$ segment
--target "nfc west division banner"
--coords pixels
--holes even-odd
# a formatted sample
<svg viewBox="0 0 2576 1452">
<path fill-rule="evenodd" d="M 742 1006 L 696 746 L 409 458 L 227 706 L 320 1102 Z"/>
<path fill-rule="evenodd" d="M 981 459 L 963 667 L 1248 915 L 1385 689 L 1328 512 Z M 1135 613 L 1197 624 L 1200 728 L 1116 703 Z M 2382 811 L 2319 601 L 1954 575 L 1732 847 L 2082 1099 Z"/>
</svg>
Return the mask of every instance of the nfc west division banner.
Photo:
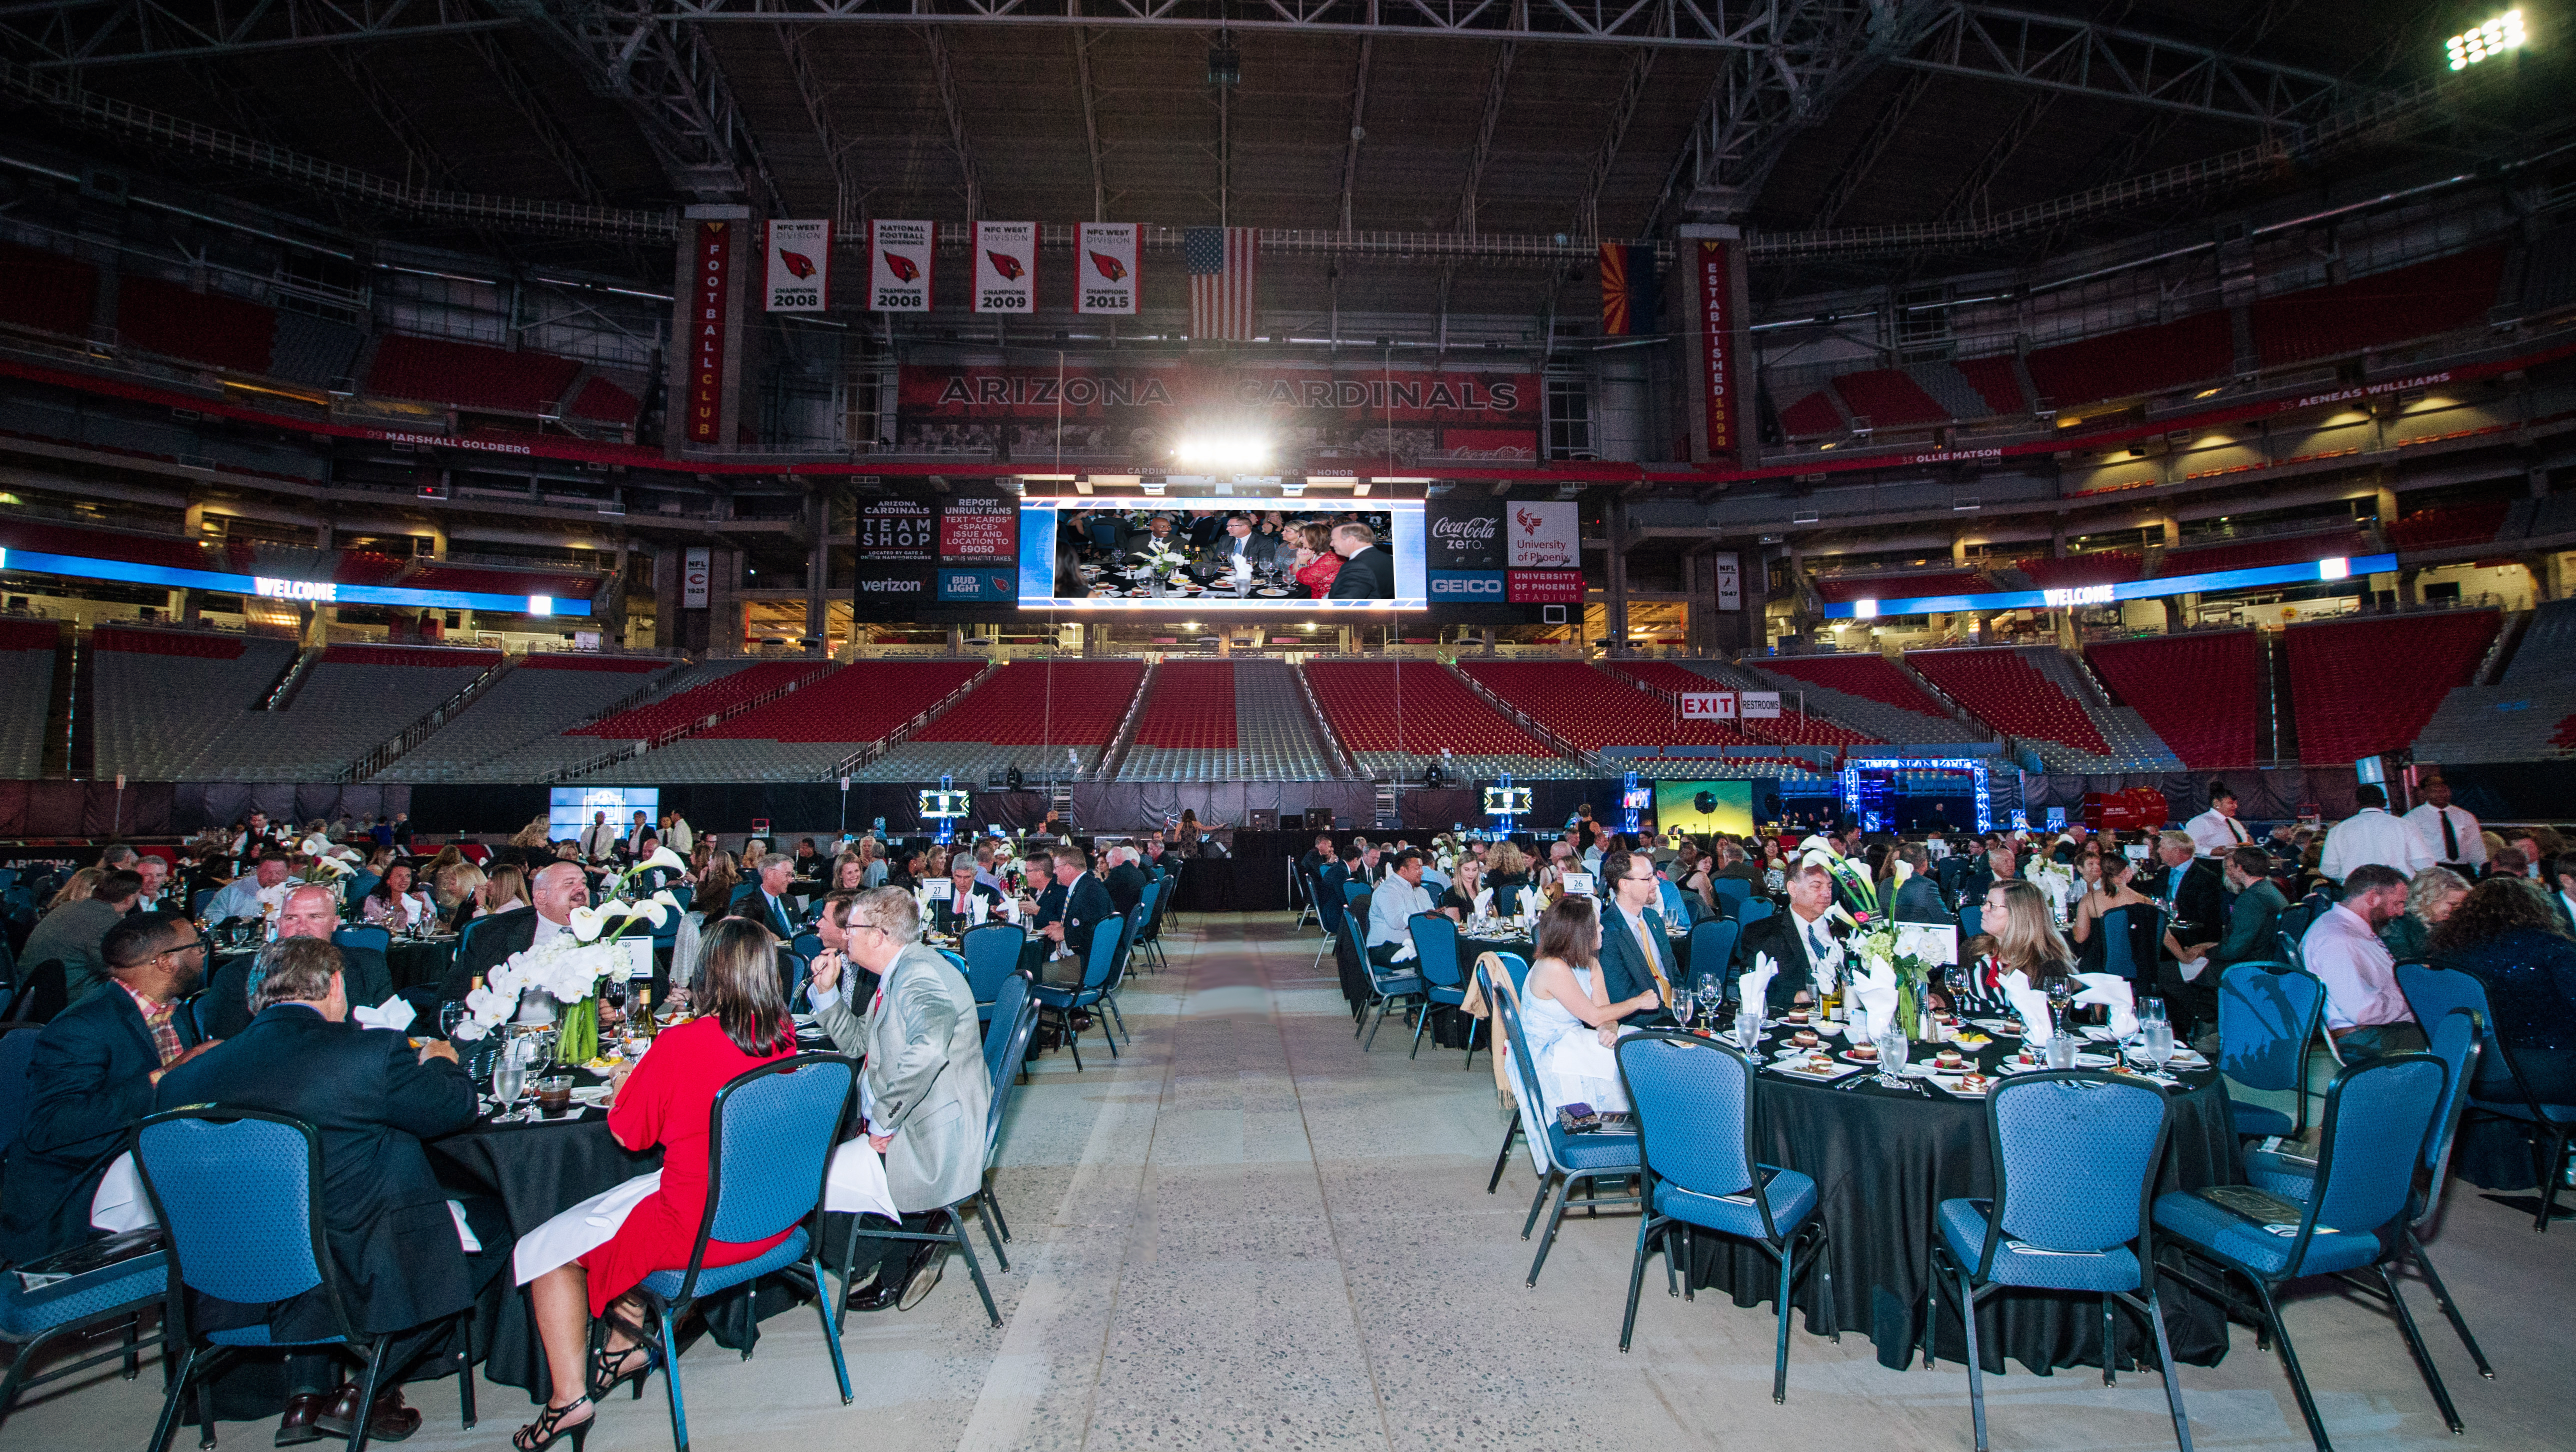
<svg viewBox="0 0 2576 1452">
<path fill-rule="evenodd" d="M 1136 315 L 1141 263 L 1141 224 L 1094 223 L 1081 224 L 1077 234 L 1075 303 L 1077 314 Z"/>
<path fill-rule="evenodd" d="M 1055 426 L 1063 421 L 1063 453 L 1153 453 L 1186 423 L 1213 416 L 1257 420 L 1278 431 L 1281 449 L 1300 451 L 1308 462 L 1438 453 L 1453 458 L 1527 462 L 1536 458 L 1542 399 L 1539 376 L 1525 373 L 1273 367 L 1221 368 L 1174 364 L 1110 369 L 985 366 L 904 366 L 900 372 L 898 407 L 902 446 L 906 451 L 974 451 L 1005 443 L 1014 450 L 1056 447 Z"/>
<path fill-rule="evenodd" d="M 1028 314 L 1034 312 L 1039 228 L 1036 222 L 979 221 L 975 223 L 972 310 L 977 313 Z"/>
<path fill-rule="evenodd" d="M 765 276 L 766 311 L 775 312 L 821 313 L 829 308 L 829 283 L 833 224 L 828 220 L 773 220 L 766 223 L 768 235 Z"/>
</svg>

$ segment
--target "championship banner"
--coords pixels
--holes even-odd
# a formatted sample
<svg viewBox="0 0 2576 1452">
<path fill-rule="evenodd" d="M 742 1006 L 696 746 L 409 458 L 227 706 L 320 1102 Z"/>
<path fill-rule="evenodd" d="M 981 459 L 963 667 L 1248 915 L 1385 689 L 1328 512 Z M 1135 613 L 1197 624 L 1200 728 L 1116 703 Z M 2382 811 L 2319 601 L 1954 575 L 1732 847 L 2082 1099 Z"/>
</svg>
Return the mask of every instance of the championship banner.
<svg viewBox="0 0 2576 1452">
<path fill-rule="evenodd" d="M 1075 309 L 1078 314 L 1111 315 L 1136 315 L 1141 285 L 1141 224 L 1119 224 L 1092 222 L 1079 225 L 1075 265 Z"/>
<path fill-rule="evenodd" d="M 932 221 L 870 220 L 869 229 L 870 291 L 868 310 L 886 312 L 930 312 L 936 224 Z"/>
<path fill-rule="evenodd" d="M 1717 608 L 1722 611 L 1734 611 L 1743 608 L 1739 553 L 1730 551 L 1719 551 L 1709 556 L 1714 571 Z"/>
<path fill-rule="evenodd" d="M 766 311 L 807 313 L 827 311 L 829 301 L 829 279 L 833 223 L 828 220 L 773 220 L 767 223 L 768 237 L 765 278 Z"/>
<path fill-rule="evenodd" d="M 698 223 L 693 287 L 695 336 L 690 346 L 685 437 L 690 444 L 715 444 L 723 442 L 722 430 L 726 295 L 730 274 L 734 228 L 728 221 L 708 220 Z"/>
<path fill-rule="evenodd" d="M 1705 388 L 1706 451 L 1710 459 L 1732 462 L 1739 453 L 1741 421 L 1735 404 L 1736 380 L 1733 331 L 1736 326 L 1729 241 L 1704 237 L 1696 243 L 1697 282 Z"/>
<path fill-rule="evenodd" d="M 1737 718 L 1737 698 L 1734 692 L 1684 692 L 1679 694 L 1680 713 L 1683 720 L 1706 720 L 1731 721 Z"/>
<path fill-rule="evenodd" d="M 1036 222 L 979 221 L 975 224 L 972 307 L 975 313 L 1029 314 L 1034 312 L 1039 228 Z"/>
</svg>

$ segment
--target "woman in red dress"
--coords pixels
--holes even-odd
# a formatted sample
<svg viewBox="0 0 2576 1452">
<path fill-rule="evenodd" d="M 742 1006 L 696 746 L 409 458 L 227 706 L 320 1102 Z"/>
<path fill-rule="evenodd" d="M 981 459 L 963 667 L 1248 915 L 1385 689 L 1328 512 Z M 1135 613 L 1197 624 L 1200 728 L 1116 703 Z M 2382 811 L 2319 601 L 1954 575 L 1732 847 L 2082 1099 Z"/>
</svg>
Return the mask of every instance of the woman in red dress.
<svg viewBox="0 0 2576 1452">
<path fill-rule="evenodd" d="M 521 1452 L 536 1452 L 560 1438 L 570 1438 L 577 1452 L 593 1417 L 593 1400 L 652 1369 L 654 1355 L 639 1343 L 644 1305 L 637 1288 L 652 1271 L 686 1268 L 706 1209 L 709 1119 L 717 1090 L 740 1074 L 795 1053 L 795 1032 L 780 993 L 774 936 L 760 924 L 732 917 L 711 927 L 698 963 L 697 1018 L 657 1035 L 647 1054 L 624 1065 L 613 1078 L 609 1129 L 628 1150 L 665 1149 L 659 1189 L 636 1205 L 613 1237 L 573 1262 L 545 1273 L 529 1284 L 533 1311 L 552 1382 L 546 1412 L 512 1439 Z M 709 1242 L 703 1262 L 707 1268 L 732 1264 L 767 1252 L 793 1230 L 753 1243 Z M 605 1350 L 586 1356 L 590 1319 L 607 1316 Z"/>
<path fill-rule="evenodd" d="M 1301 542 L 1295 554 L 1295 578 L 1310 590 L 1310 598 L 1326 598 L 1342 565 L 1342 557 L 1329 546 L 1329 526 L 1318 524 L 1302 525 Z"/>
</svg>

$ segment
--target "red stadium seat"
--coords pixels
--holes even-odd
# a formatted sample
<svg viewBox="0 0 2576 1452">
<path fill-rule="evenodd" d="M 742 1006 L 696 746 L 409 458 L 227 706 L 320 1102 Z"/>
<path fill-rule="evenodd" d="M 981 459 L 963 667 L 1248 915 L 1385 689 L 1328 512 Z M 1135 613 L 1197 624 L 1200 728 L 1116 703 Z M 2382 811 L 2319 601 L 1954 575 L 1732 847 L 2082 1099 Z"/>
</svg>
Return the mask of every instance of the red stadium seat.
<svg viewBox="0 0 2576 1452">
<path fill-rule="evenodd" d="M 1762 670 L 1946 721 L 1949 715 L 1946 707 L 1922 691 L 1894 665 L 1880 655 L 1859 653 L 1765 658 L 1758 662 Z"/>
<path fill-rule="evenodd" d="M 1877 738 L 1812 715 L 1785 712 L 1779 718 L 1739 720 L 1733 728 L 1755 743 L 1839 746 L 1877 743 Z M 1669 661 L 1620 661 L 1611 663 L 1612 670 L 1671 694 L 1731 689 L 1724 684 Z"/>
<path fill-rule="evenodd" d="M 1845 426 L 1843 418 L 1822 390 L 1815 389 L 1779 410 L 1779 419 L 1784 434 L 1791 438 L 1821 436 L 1843 433 Z"/>
<path fill-rule="evenodd" d="M 2386 526 L 2385 535 L 2392 548 L 2402 551 L 2428 550 L 2482 544 L 2493 541 L 2505 525 L 2513 507 L 2511 501 L 2498 500 L 2421 509 L 2404 515 Z"/>
<path fill-rule="evenodd" d="M 272 308 L 217 293 L 199 293 L 175 283 L 151 277 L 128 275 L 120 280 L 117 297 L 117 326 L 121 342 L 152 353 L 196 361 L 239 372 L 261 374 L 269 371 L 277 316 Z"/>
<path fill-rule="evenodd" d="M 0 244 L 0 272 L 8 277 L 10 286 L 0 289 L 0 323 L 73 338 L 85 338 L 91 329 L 98 274 L 92 265 L 55 252 Z"/>
<path fill-rule="evenodd" d="M 1140 660 L 1105 661 L 1014 661 L 993 672 L 982 685 L 909 739 L 916 742 L 985 742 L 1001 745 L 1104 746 L 1111 743 L 1141 687 L 1145 666 Z"/>
<path fill-rule="evenodd" d="M 761 662 L 733 672 L 709 684 L 646 703 L 603 720 L 565 733 L 619 740 L 655 739 L 666 732 L 681 728 L 793 682 L 831 669 L 827 663 L 808 660 Z"/>
<path fill-rule="evenodd" d="M 2187 383 L 2226 376 L 2233 371 L 2234 341 L 2228 313 L 2219 309 L 2158 326 L 2131 329 L 2030 352 L 2024 363 L 2041 394 L 2061 406 L 2162 392 Z"/>
<path fill-rule="evenodd" d="M 1230 662 L 1177 660 L 1164 662 L 1155 672 L 1153 692 L 1135 738 L 1139 746 L 1191 749 L 1232 749 L 1238 745 L 1234 666 Z"/>
<path fill-rule="evenodd" d="M 2368 539 L 2358 534 L 2330 533 L 2271 539 L 2256 539 L 2167 552 L 2158 570 L 2159 578 L 2306 563 L 2332 558 L 2356 556 L 2368 552 Z"/>
<path fill-rule="evenodd" d="M 791 692 L 695 735 L 698 740 L 737 739 L 794 742 L 865 742 L 878 741 L 973 678 L 981 666 L 973 661 L 866 661 L 844 666 Z"/>
<path fill-rule="evenodd" d="M 1309 664 L 1304 669 L 1326 719 L 1348 750 L 1397 752 L 1436 757 L 1444 747 L 1459 754 L 1554 758 L 1558 754 L 1534 739 L 1435 662 L 1412 663 L 1332 661 Z"/>
<path fill-rule="evenodd" d="M 531 415 L 551 411 L 583 368 L 580 361 L 538 353 L 516 352 L 475 344 L 389 333 L 381 339 L 366 382 L 366 390 L 373 395 L 453 403 L 461 407 Z"/>
<path fill-rule="evenodd" d="M 1901 369 L 1879 369 L 1837 376 L 1830 383 L 1855 419 L 1866 418 L 1874 428 L 1933 425 L 1949 421 L 1949 412 Z"/>
<path fill-rule="evenodd" d="M 2270 367 L 2361 352 L 2370 347 L 2426 337 L 2482 323 L 2495 302 L 2507 259 L 2504 246 L 2492 246 L 2331 285 L 2259 300 L 2250 307 L 2250 322 L 2263 366 Z"/>
<path fill-rule="evenodd" d="M 2136 710 L 2188 768 L 2196 771 L 2245 768 L 2255 764 L 2262 709 L 2261 669 L 2257 635 L 2251 631 L 2227 631 L 2098 643 L 2087 648 L 2086 657 L 2116 702 Z"/>
<path fill-rule="evenodd" d="M 2291 625 L 2283 634 L 2302 763 L 2310 765 L 2345 765 L 2364 757 L 2403 749 L 2415 740 L 2451 689 L 2468 683 L 2501 624 L 2498 611 L 2478 610 Z"/>
<path fill-rule="evenodd" d="M 1989 357 L 1956 362 L 1952 364 L 1988 402 L 1998 415 L 2021 413 L 2028 408 L 2029 402 L 2013 369 L 2013 360 L 2008 357 Z"/>
<path fill-rule="evenodd" d="M 2051 741 L 2106 757 L 2114 750 L 2081 705 L 2029 664 L 2017 649 L 2003 648 L 1907 652 L 1905 662 L 1985 723 L 2011 736 Z"/>
</svg>

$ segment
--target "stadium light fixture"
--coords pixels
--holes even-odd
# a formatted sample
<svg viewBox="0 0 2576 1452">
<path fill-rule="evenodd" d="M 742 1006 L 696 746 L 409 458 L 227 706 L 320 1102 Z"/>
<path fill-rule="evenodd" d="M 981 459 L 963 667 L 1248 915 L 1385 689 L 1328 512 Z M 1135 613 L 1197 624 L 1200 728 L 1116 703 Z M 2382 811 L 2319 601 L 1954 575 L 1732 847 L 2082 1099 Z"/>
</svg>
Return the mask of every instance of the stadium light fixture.
<svg viewBox="0 0 2576 1452">
<path fill-rule="evenodd" d="M 2521 9 L 2515 8 L 2445 41 L 2449 70 L 2456 72 L 2506 51 L 2523 47 L 2528 40 Z"/>
<path fill-rule="evenodd" d="M 1271 455 L 1270 440 L 1256 435 L 1208 435 L 1184 436 L 1175 447 L 1175 459 L 1183 465 L 1215 468 L 1256 469 L 1268 463 Z"/>
</svg>

